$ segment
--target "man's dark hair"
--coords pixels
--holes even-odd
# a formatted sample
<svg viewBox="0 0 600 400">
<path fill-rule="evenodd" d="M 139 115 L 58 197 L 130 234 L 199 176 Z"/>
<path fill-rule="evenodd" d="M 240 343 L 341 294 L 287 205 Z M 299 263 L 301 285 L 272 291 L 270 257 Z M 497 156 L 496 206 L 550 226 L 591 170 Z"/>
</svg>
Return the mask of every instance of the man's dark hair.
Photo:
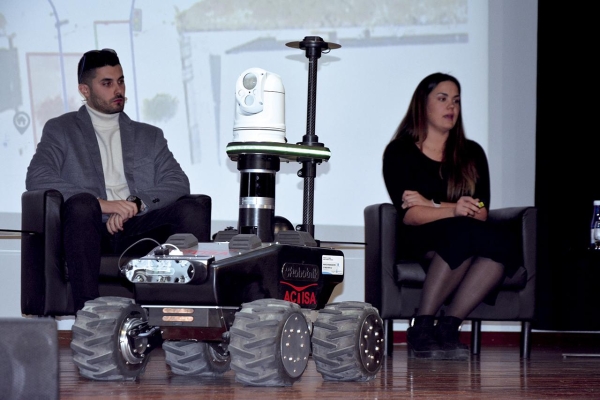
<svg viewBox="0 0 600 400">
<path fill-rule="evenodd" d="M 116 52 L 111 49 L 106 48 L 101 50 L 92 50 L 85 53 L 80 60 L 78 64 L 78 84 L 84 83 L 90 85 L 95 75 L 95 69 L 106 66 L 113 66 L 120 65 L 120 62 Z"/>
</svg>

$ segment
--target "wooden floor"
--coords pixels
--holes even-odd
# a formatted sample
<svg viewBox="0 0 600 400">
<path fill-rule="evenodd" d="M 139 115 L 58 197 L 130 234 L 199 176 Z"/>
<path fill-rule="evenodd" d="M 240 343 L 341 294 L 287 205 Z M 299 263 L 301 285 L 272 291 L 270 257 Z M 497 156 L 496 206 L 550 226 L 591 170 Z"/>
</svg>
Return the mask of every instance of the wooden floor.
<svg viewBox="0 0 600 400">
<path fill-rule="evenodd" d="M 294 400 L 303 399 L 388 399 L 395 398 L 446 399 L 450 398 L 473 399 L 538 399 L 555 398 L 600 399 L 600 357 L 567 356 L 563 354 L 600 354 L 599 335 L 561 334 L 549 339 L 541 333 L 534 333 L 532 337 L 535 344 L 532 350 L 531 358 L 527 361 L 520 360 L 518 346 L 511 344 L 491 344 L 483 342 L 481 354 L 466 361 L 431 361 L 407 359 L 404 345 L 397 343 L 393 357 L 386 357 L 383 367 L 374 380 L 365 383 L 347 382 L 326 382 L 316 370 L 314 362 L 310 361 L 302 378 L 290 387 L 249 387 L 236 382 L 234 373 L 230 371 L 218 378 L 192 378 L 173 375 L 165 363 L 164 353 L 161 348 L 153 350 L 147 369 L 137 382 L 105 382 L 91 381 L 81 377 L 72 361 L 68 340 L 59 340 L 60 399 L 253 399 L 257 398 Z"/>
</svg>

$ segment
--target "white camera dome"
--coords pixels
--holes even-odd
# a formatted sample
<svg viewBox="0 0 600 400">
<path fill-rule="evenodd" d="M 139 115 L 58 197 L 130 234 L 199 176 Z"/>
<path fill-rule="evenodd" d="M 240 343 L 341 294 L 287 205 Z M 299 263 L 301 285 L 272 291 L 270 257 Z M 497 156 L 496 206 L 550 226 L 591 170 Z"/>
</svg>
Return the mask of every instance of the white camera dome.
<svg viewBox="0 0 600 400">
<path fill-rule="evenodd" d="M 236 104 L 233 137 L 233 142 L 276 142 L 285 143 L 285 90 L 280 77 L 263 69 L 257 68 L 251 68 L 244 71 L 238 78 L 236 84 Z"/>
</svg>

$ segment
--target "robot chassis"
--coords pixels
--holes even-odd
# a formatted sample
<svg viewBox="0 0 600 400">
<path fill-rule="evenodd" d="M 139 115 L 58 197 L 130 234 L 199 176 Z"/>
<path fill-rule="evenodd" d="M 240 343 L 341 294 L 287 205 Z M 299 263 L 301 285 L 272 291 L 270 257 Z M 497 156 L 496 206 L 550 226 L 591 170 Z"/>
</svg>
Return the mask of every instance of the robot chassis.
<svg viewBox="0 0 600 400">
<path fill-rule="evenodd" d="M 92 380 L 134 380 L 143 374 L 153 349 L 162 345 L 167 363 L 174 374 L 193 376 L 219 376 L 232 369 L 238 383 L 255 386 L 289 386 L 300 379 L 312 357 L 318 371 L 326 381 L 370 381 L 381 370 L 384 346 L 383 323 L 376 308 L 365 302 L 349 301 L 327 304 L 335 286 L 344 280 L 344 254 L 339 250 L 321 247 L 313 238 L 312 203 L 317 164 L 329 160 L 330 152 L 314 134 L 317 61 L 322 51 L 340 48 L 337 44 L 324 42 L 320 37 L 306 37 L 300 42 L 290 42 L 287 46 L 305 50 L 309 63 L 309 84 L 307 133 L 299 144 L 260 142 L 232 142 L 227 147 L 228 156 L 236 163 L 241 176 L 238 230 L 229 228 L 216 234 L 212 243 L 198 243 L 193 236 L 185 234 L 174 235 L 146 256 L 129 261 L 120 271 L 135 287 L 135 299 L 116 297 L 102 297 L 87 302 L 77 314 L 72 330 L 73 359 L 81 375 Z M 265 207 L 265 203 L 274 205 L 275 179 L 281 160 L 301 162 L 303 166 L 298 173 L 304 180 L 304 204 L 303 223 L 294 230 L 284 230 L 274 233 L 274 207 Z"/>
</svg>

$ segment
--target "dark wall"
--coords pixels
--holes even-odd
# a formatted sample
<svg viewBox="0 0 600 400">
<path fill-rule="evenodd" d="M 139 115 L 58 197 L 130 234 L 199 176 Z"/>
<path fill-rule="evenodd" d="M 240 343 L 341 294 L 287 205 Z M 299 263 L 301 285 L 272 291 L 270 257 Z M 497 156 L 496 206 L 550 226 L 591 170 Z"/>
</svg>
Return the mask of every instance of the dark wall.
<svg viewBox="0 0 600 400">
<path fill-rule="evenodd" d="M 539 214 L 539 252 L 537 317 L 533 328 L 555 330 L 600 330 L 600 277 L 600 256 L 588 250 L 593 199 L 600 199 L 600 84 L 596 78 L 598 66 L 592 59 L 599 47 L 594 14 L 589 7 L 565 7 L 564 3 L 538 0 L 538 67 L 537 90 L 536 175 L 535 201 Z"/>
</svg>

